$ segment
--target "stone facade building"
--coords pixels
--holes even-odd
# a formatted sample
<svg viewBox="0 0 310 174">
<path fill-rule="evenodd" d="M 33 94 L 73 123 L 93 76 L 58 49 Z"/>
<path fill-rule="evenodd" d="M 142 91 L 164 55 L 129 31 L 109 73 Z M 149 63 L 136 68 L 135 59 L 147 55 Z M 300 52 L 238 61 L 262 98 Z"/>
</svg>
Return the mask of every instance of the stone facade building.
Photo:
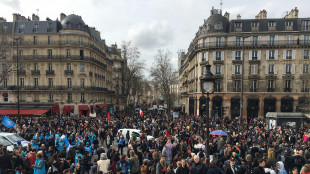
<svg viewBox="0 0 310 174">
<path fill-rule="evenodd" d="M 211 94 L 210 109 L 211 116 L 228 117 L 234 118 L 240 116 L 240 97 L 242 73 L 244 78 L 243 118 L 253 119 L 254 118 L 263 118 L 267 112 L 309 112 L 309 88 L 310 82 L 309 67 L 310 61 L 309 57 L 310 43 L 310 18 L 298 18 L 298 9 L 294 8 L 285 18 L 267 18 L 267 11 L 263 10 L 253 19 L 242 19 L 239 14 L 235 20 L 229 20 L 229 13 L 222 14 L 221 10 L 212 9 L 210 17 L 200 27 L 189 47 L 186 53 L 179 54 L 180 91 L 181 95 L 180 104 L 184 106 L 184 112 L 191 114 L 199 114 L 199 98 L 201 97 L 200 82 L 200 78 L 204 70 L 202 66 L 209 63 L 211 65 L 212 73 L 216 76 L 215 91 Z M 244 67 L 241 66 L 244 60 Z"/>
<path fill-rule="evenodd" d="M 117 109 L 123 109 L 121 82 L 122 75 L 118 73 L 123 66 L 120 52 L 116 44 L 109 47 L 101 37 L 100 32 L 84 23 L 81 16 L 73 14 L 67 16 L 62 13 L 59 20 L 52 20 L 47 18 L 44 22 L 39 17 L 33 14 L 32 19 L 26 18 L 18 14 L 13 14 L 13 22 L 8 22 L 4 19 L 0 19 L 0 30 L 1 70 L 0 93 L 2 93 L 0 100 L 1 109 L 0 114 L 4 114 L 3 109 L 16 109 L 17 97 L 17 83 L 19 83 L 20 95 L 19 101 L 22 110 L 33 109 L 42 109 L 44 112 L 49 110 L 53 113 L 60 113 L 67 114 L 71 112 L 86 115 L 98 108 L 105 109 L 108 105 Z M 19 78 L 17 82 L 16 63 L 17 57 L 19 61 Z"/>
</svg>

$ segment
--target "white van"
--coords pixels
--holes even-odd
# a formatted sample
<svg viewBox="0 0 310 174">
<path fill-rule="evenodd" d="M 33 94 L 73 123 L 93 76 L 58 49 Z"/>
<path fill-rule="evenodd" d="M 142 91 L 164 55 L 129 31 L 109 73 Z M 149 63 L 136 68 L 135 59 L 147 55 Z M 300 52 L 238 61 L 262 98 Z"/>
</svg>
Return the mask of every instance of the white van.
<svg viewBox="0 0 310 174">
<path fill-rule="evenodd" d="M 23 147 L 27 147 L 29 142 L 24 139 L 18 135 L 14 134 L 16 133 L 1 132 L 0 134 L 0 138 L 3 138 L 7 140 L 11 143 L 13 144 L 17 144 L 17 141 L 21 141 L 21 144 Z"/>
<path fill-rule="evenodd" d="M 14 147 L 12 143 L 5 138 L 4 137 L 0 137 L 0 145 L 1 145 L 7 148 L 8 151 L 13 151 Z"/>
<path fill-rule="evenodd" d="M 134 129 L 119 129 L 118 132 L 122 131 L 122 134 L 125 139 L 126 139 L 127 130 L 128 132 L 129 130 L 129 135 L 131 138 L 134 133 L 137 137 L 137 141 L 139 142 L 140 140 L 140 138 L 139 138 L 142 132 L 140 131 L 142 130 Z M 148 140 L 153 140 L 154 138 L 153 136 L 147 135 L 147 140 L 150 141 Z"/>
</svg>

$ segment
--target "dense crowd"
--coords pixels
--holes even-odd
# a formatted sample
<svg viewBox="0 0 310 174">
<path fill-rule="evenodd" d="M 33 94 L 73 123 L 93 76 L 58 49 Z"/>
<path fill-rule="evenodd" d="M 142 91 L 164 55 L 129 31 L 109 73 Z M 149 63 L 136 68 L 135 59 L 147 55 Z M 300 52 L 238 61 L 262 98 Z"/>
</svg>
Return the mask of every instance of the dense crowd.
<svg viewBox="0 0 310 174">
<path fill-rule="evenodd" d="M 283 127 L 279 129 L 273 129 L 267 130 L 265 121 L 255 119 L 248 122 L 240 122 L 226 118 L 213 117 L 210 121 L 210 130 L 222 130 L 228 133 L 228 136 L 207 135 L 206 120 L 202 118 L 182 115 L 178 118 L 173 118 L 168 116 L 147 114 L 143 116 L 124 114 L 120 113 L 112 116 L 111 121 L 105 116 L 94 118 L 81 116 L 73 117 L 62 116 L 52 118 L 30 117 L 25 117 L 18 121 L 15 117 L 10 117 L 17 125 L 13 128 L 7 129 L 3 124 L 0 131 L 15 133 L 29 141 L 28 147 L 22 147 L 21 142 L 17 142 L 12 152 L 8 151 L 6 147 L 0 147 L 0 174 L 24 174 L 28 173 L 43 174 L 49 173 L 58 174 L 69 174 L 73 173 L 80 174 L 187 174 L 267 174 L 310 173 L 310 152 L 309 143 L 310 129 L 303 128 L 297 129 Z M 138 137 L 134 135 L 130 136 L 129 132 L 118 132 L 123 128 L 140 129 L 143 133 Z M 209 137 L 210 156 L 206 156 L 206 141 Z M 147 140 L 147 135 L 151 135 L 155 139 Z"/>
</svg>

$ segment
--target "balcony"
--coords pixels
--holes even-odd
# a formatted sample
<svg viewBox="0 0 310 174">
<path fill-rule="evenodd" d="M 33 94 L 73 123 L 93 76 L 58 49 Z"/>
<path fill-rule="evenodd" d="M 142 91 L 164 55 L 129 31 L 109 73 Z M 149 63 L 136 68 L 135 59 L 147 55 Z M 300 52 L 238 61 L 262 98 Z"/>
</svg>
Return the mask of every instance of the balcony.
<svg viewBox="0 0 310 174">
<path fill-rule="evenodd" d="M 284 92 L 292 92 L 292 88 L 284 88 Z"/>
<path fill-rule="evenodd" d="M 250 88 L 250 92 L 257 92 L 259 90 L 256 88 Z"/>
<path fill-rule="evenodd" d="M 73 103 L 73 100 L 71 99 L 66 101 L 68 103 Z"/>
<path fill-rule="evenodd" d="M 23 99 L 20 99 L 19 102 L 24 103 L 27 101 Z"/>
<path fill-rule="evenodd" d="M 304 59 L 309 59 L 309 56 L 304 56 Z"/>
<path fill-rule="evenodd" d="M 41 101 L 39 100 L 34 100 L 34 102 L 39 103 Z"/>
<path fill-rule="evenodd" d="M 46 70 L 46 75 L 55 75 L 55 71 L 53 70 Z"/>
<path fill-rule="evenodd" d="M 80 103 L 86 103 L 86 100 L 80 100 Z"/>
<path fill-rule="evenodd" d="M 232 74 L 232 78 L 235 79 L 241 79 L 241 74 Z"/>
<path fill-rule="evenodd" d="M 308 88 L 303 88 L 302 87 L 301 92 L 310 92 L 310 89 Z"/>
<path fill-rule="evenodd" d="M 236 92 L 241 92 L 241 88 L 234 88 L 233 91 Z"/>
<path fill-rule="evenodd" d="M 73 75 L 73 70 L 64 70 L 64 74 L 67 75 Z"/>
<path fill-rule="evenodd" d="M 267 88 L 267 92 L 275 92 L 275 88 Z"/>
<path fill-rule="evenodd" d="M 54 100 L 48 100 L 48 103 L 54 103 Z"/>
<path fill-rule="evenodd" d="M 34 75 L 40 75 L 40 70 L 31 70 L 31 74 Z"/>
<path fill-rule="evenodd" d="M 24 70 L 19 70 L 19 75 L 26 75 L 26 71 Z"/>
</svg>

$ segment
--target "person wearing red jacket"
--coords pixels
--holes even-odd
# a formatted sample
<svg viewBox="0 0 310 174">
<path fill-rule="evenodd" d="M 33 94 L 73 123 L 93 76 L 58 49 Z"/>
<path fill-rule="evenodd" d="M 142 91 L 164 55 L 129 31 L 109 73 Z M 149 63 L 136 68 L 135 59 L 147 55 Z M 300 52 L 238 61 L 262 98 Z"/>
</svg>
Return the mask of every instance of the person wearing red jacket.
<svg viewBox="0 0 310 174">
<path fill-rule="evenodd" d="M 32 174 L 33 173 L 35 161 L 36 161 L 36 153 L 34 149 L 32 149 L 27 158 L 28 158 L 29 163 L 29 167 Z"/>
</svg>

